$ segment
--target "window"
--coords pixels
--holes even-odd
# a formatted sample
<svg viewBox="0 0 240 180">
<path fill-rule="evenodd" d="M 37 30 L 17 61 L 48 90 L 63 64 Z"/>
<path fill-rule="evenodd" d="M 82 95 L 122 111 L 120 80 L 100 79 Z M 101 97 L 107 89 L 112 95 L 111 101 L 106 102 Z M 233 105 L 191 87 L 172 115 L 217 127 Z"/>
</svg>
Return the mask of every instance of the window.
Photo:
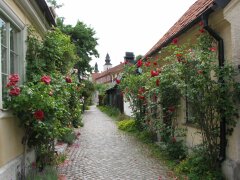
<svg viewBox="0 0 240 180">
<path fill-rule="evenodd" d="M 15 28 L 12 23 L 11 23 L 0 16 L 0 38 L 1 48 L 0 52 L 1 64 L 1 78 L 0 76 L 1 82 L 1 90 L 0 97 L 1 95 L 0 103 L 0 107 L 3 108 L 3 103 L 4 98 L 6 98 L 8 94 L 6 87 L 6 86 L 8 82 L 8 78 L 10 74 L 14 74 L 16 73 L 21 75 L 20 70 L 20 63 L 19 58 L 20 50 L 23 49 L 20 45 L 20 31 Z"/>
</svg>

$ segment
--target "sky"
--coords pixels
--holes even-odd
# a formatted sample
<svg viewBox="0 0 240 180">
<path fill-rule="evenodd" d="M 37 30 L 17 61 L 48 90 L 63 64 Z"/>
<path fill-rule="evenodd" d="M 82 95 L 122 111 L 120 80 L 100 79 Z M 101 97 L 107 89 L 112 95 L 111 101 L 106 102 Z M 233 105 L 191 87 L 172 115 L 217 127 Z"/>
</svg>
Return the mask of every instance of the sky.
<svg viewBox="0 0 240 180">
<path fill-rule="evenodd" d="M 63 4 L 63 7 L 56 10 L 58 16 L 65 18 L 64 24 L 70 24 L 74 26 L 78 20 L 84 23 L 88 26 L 94 29 L 96 33 L 95 37 L 98 38 L 98 44 L 97 49 L 101 57 L 97 58 L 93 57 L 91 63 L 92 67 L 97 61 L 100 73 L 103 69 L 103 66 L 105 62 L 105 58 L 107 53 L 109 54 L 113 67 L 124 61 L 125 52 L 133 52 L 135 56 L 140 55 L 145 55 L 155 44 L 188 9 L 196 0 L 57 0 L 58 4 Z"/>
</svg>

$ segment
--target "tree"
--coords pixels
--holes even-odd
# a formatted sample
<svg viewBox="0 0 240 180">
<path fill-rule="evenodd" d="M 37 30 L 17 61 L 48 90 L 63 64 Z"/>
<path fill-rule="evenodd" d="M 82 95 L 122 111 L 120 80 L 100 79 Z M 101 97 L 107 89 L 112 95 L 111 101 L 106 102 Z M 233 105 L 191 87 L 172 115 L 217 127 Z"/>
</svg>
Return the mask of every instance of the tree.
<svg viewBox="0 0 240 180">
<path fill-rule="evenodd" d="M 75 44 L 77 51 L 78 56 L 80 57 L 78 61 L 75 65 L 76 66 L 74 67 L 78 69 L 78 73 L 79 79 L 80 81 L 84 75 L 88 72 L 92 72 L 92 68 L 89 63 L 92 59 L 92 56 L 99 57 L 98 51 L 96 49 L 97 44 L 98 46 L 97 40 L 99 40 L 95 37 L 94 37 L 96 33 L 95 33 L 94 29 L 93 29 L 82 22 L 78 21 L 76 25 L 75 26 L 69 25 L 64 25 L 64 19 L 60 17 L 57 21 L 57 25 L 61 30 L 64 33 L 70 36 L 73 43 Z"/>
</svg>

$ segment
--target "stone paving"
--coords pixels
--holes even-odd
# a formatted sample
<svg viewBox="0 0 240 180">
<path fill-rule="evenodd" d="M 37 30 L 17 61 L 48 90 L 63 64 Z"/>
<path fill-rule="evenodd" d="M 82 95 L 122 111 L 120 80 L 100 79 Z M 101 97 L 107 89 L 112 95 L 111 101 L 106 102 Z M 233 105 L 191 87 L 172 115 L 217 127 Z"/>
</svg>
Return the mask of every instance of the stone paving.
<svg viewBox="0 0 240 180">
<path fill-rule="evenodd" d="M 79 130 L 81 134 L 75 143 L 67 149 L 67 160 L 58 169 L 60 174 L 65 176 L 67 180 L 159 180 L 172 179 L 167 176 L 167 169 L 158 161 L 152 157 L 150 155 L 147 149 L 143 144 L 139 142 L 133 137 L 117 129 L 115 122 L 106 115 L 101 112 L 93 105 L 88 111 L 85 111 L 83 119 L 84 123 L 84 127 Z"/>
</svg>

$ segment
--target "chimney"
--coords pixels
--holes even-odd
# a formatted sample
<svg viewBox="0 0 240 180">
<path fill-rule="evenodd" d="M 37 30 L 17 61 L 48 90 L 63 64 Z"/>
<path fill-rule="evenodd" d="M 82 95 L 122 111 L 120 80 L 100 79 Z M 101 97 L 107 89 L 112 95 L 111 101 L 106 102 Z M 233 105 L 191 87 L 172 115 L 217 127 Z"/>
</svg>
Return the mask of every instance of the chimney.
<svg viewBox="0 0 240 180">
<path fill-rule="evenodd" d="M 132 64 L 136 63 L 134 61 L 135 57 L 133 52 L 126 52 L 125 55 L 124 59 L 126 63 L 127 62 Z"/>
</svg>

